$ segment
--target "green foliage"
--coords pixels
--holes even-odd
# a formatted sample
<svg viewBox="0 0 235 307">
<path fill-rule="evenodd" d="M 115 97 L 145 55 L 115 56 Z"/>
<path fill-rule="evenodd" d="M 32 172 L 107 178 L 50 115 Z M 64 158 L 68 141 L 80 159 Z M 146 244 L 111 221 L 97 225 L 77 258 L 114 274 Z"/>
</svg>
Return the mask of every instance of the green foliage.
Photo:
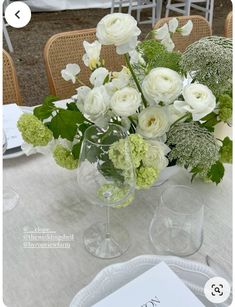
<svg viewBox="0 0 235 307">
<path fill-rule="evenodd" d="M 207 175 L 207 179 L 208 177 L 209 179 L 217 184 L 219 184 L 221 181 L 224 175 L 224 171 L 225 172 L 223 164 L 219 161 L 216 162 L 216 163 L 212 165 Z"/>
<path fill-rule="evenodd" d="M 231 121 L 232 115 L 232 106 L 233 102 L 232 101 L 232 97 L 227 94 L 223 94 L 225 95 L 220 95 L 218 101 L 219 112 L 219 116 L 222 121 L 227 123 Z"/>
<path fill-rule="evenodd" d="M 98 163 L 98 167 L 97 167 L 100 173 L 107 179 L 111 179 L 117 181 L 115 182 L 123 183 L 125 178 L 124 178 L 123 174 L 123 170 L 118 169 L 116 168 L 111 160 L 108 160 L 101 163 Z"/>
<path fill-rule="evenodd" d="M 64 138 L 70 141 L 74 141 L 73 140 L 78 131 L 78 126 L 83 123 L 86 119 L 85 118 L 80 111 L 73 111 L 69 110 L 59 109 L 56 114 L 48 125 L 48 127 L 53 133 L 54 138 L 58 139 L 60 137 Z"/>
<path fill-rule="evenodd" d="M 154 40 L 146 40 L 144 41 L 137 46 L 138 50 L 142 55 L 144 59 L 148 66 L 149 71 L 154 68 L 159 67 L 166 67 L 178 72 L 181 72 L 181 68 L 179 63 L 181 59 L 181 53 L 177 52 L 168 52 L 164 46 L 158 41 Z"/>
<path fill-rule="evenodd" d="M 200 126 L 206 127 L 209 131 L 213 132 L 214 130 L 214 126 L 220 122 L 220 120 L 218 120 L 218 116 L 215 112 L 211 112 L 211 113 L 207 115 L 203 118 L 202 117 L 202 121 L 206 121 Z"/>
<path fill-rule="evenodd" d="M 223 163 L 232 163 L 232 139 L 231 141 L 229 137 L 226 137 L 223 141 L 223 145 L 221 147 L 219 152 L 220 154 L 220 161 Z"/>
<path fill-rule="evenodd" d="M 53 102 L 57 101 L 60 98 L 53 96 L 47 96 L 46 98 L 45 96 L 42 106 L 37 106 L 39 107 L 34 108 L 34 114 L 38 119 L 42 120 L 46 119 L 52 115 L 52 113 L 56 108 Z"/>
</svg>

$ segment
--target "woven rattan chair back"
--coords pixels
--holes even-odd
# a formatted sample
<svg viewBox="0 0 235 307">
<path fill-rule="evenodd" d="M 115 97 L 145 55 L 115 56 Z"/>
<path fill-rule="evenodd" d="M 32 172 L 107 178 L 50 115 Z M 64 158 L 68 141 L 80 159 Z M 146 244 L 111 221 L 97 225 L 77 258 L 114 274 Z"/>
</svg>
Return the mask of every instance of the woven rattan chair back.
<svg viewBox="0 0 235 307">
<path fill-rule="evenodd" d="M 61 75 L 61 70 L 65 68 L 68 63 L 76 63 L 80 65 L 81 71 L 78 78 L 84 83 L 89 86 L 89 79 L 91 72 L 84 64 L 82 58 L 85 52 L 83 45 L 84 40 L 91 42 L 96 41 L 96 29 L 88 29 L 86 30 L 79 30 L 57 34 L 51 37 L 46 44 L 44 51 L 44 58 L 46 69 L 49 85 L 50 93 L 57 96 L 62 99 L 70 97 L 75 94 L 75 89 L 80 86 L 64 80 Z M 102 46 L 101 58 L 105 60 L 105 67 L 111 71 L 120 71 L 124 62 L 124 57 L 117 55 L 114 46 Z"/>
<path fill-rule="evenodd" d="M 225 23 L 225 28 L 224 30 L 225 34 L 224 32 L 225 37 L 230 38 L 232 38 L 233 34 L 232 36 L 233 19 L 233 15 L 232 10 L 227 16 Z"/>
<path fill-rule="evenodd" d="M 3 102 L 4 104 L 15 103 L 19 105 L 23 104 L 22 103 L 22 99 L 20 93 L 18 81 L 14 64 L 12 58 L 9 53 L 4 50 L 3 51 Z"/>
<path fill-rule="evenodd" d="M 173 40 L 175 44 L 175 50 L 178 51 L 184 52 L 185 50 L 189 45 L 203 37 L 210 36 L 211 36 L 212 32 L 209 24 L 206 19 L 201 16 L 193 15 L 189 16 L 181 16 L 177 17 L 179 22 L 180 27 L 184 25 L 189 21 L 187 20 L 192 20 L 193 24 L 193 28 L 191 34 L 188 36 L 182 36 L 178 33 L 174 33 Z M 157 29 L 163 26 L 164 24 L 169 22 L 172 17 L 166 17 L 168 18 L 163 18 L 161 19 L 155 24 L 154 29 Z"/>
</svg>

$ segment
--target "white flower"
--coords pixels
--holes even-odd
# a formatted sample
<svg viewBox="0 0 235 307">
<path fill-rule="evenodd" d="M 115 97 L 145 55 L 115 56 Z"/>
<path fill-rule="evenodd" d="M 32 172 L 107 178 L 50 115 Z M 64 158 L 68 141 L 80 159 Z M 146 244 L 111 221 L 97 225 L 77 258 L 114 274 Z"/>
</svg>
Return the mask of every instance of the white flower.
<svg viewBox="0 0 235 307">
<path fill-rule="evenodd" d="M 73 83 L 77 82 L 76 81 L 76 74 L 77 76 L 80 72 L 80 70 L 81 70 L 79 65 L 77 64 L 67 64 L 65 69 L 63 70 L 61 70 L 61 74 L 64 80 L 67 81 L 72 80 Z"/>
<path fill-rule="evenodd" d="M 142 159 L 144 166 L 149 167 L 153 167 L 159 169 L 159 171 L 161 171 L 165 168 L 166 168 L 168 164 L 168 160 L 166 157 L 166 155 L 170 152 L 170 148 L 165 144 L 162 142 L 157 141 L 153 140 L 148 140 L 148 150 L 144 158 L 145 159 Z"/>
<path fill-rule="evenodd" d="M 174 17 L 175 18 L 172 18 L 169 22 L 169 31 L 173 33 L 175 33 L 177 29 L 179 24 L 178 19 Z"/>
<path fill-rule="evenodd" d="M 109 75 L 109 71 L 105 68 L 103 67 L 101 67 L 97 69 L 91 74 L 89 81 L 90 79 L 91 84 L 95 86 L 95 87 L 103 85 L 105 78 Z"/>
<path fill-rule="evenodd" d="M 189 20 L 184 26 L 179 29 L 179 31 L 182 36 L 188 36 L 191 32 L 193 28 L 193 24 L 191 20 Z"/>
<path fill-rule="evenodd" d="M 115 13 L 104 16 L 98 24 L 97 27 L 96 35 L 100 43 L 104 45 L 114 45 L 117 47 L 116 50 L 118 54 L 124 54 L 134 50 L 137 44 L 137 38 L 139 34 L 140 36 L 141 31 L 137 26 L 137 22 L 131 15 L 127 14 L 118 13 Z"/>
<path fill-rule="evenodd" d="M 86 41 L 83 42 L 83 45 L 86 52 L 83 56 L 83 61 L 85 65 L 91 69 L 93 69 L 100 65 L 100 60 L 101 44 L 97 40 L 92 43 L 90 43 Z"/>
<path fill-rule="evenodd" d="M 137 64 L 146 65 L 145 61 L 142 56 L 142 54 L 135 49 L 135 50 L 129 52 L 130 59 L 130 63 L 133 64 Z"/>
<path fill-rule="evenodd" d="M 104 86 L 99 86 L 101 87 L 96 87 L 91 90 L 86 97 L 84 103 L 84 112 L 92 119 L 90 120 L 94 120 L 101 116 L 105 115 L 109 107 L 109 102 L 110 98 Z"/>
<path fill-rule="evenodd" d="M 124 66 L 122 70 L 119 72 L 113 72 L 113 77 L 112 84 L 115 89 L 120 89 L 125 87 L 129 85 L 131 77 L 131 76 L 130 72 L 128 68 Z"/>
<path fill-rule="evenodd" d="M 168 52 L 172 52 L 175 47 L 175 45 L 173 41 L 170 36 L 166 38 L 161 41 L 161 43 L 164 47 L 165 45 L 165 47 Z"/>
<path fill-rule="evenodd" d="M 166 22 L 163 26 L 155 30 L 153 30 L 154 35 L 155 39 L 160 40 L 162 40 L 170 37 L 169 29 L 167 24 Z"/>
<path fill-rule="evenodd" d="M 155 107 L 151 107 L 147 108 L 142 111 L 141 112 L 138 117 L 138 122 L 137 133 L 141 134 L 143 137 L 148 138 L 158 138 L 163 137 L 170 127 L 166 111 L 161 107 L 157 106 Z"/>
<path fill-rule="evenodd" d="M 182 78 L 178 73 L 168 68 L 157 67 L 151 70 L 149 74 L 145 78 L 142 85 L 144 95 L 147 100 L 150 104 L 158 104 L 161 102 L 168 104 L 172 103 L 180 94 L 182 90 L 183 83 Z"/>
<path fill-rule="evenodd" d="M 174 104 L 170 104 L 172 105 L 169 105 L 165 108 L 167 108 L 168 116 L 168 117 L 170 124 L 172 124 L 177 120 L 184 115 L 175 108 Z M 184 113 L 186 113 L 185 111 Z"/>
<path fill-rule="evenodd" d="M 88 86 L 82 86 L 76 89 L 77 93 L 76 98 L 77 96 L 77 101 L 83 103 L 86 97 L 91 90 Z"/>
<path fill-rule="evenodd" d="M 192 113 L 193 120 L 196 121 L 200 120 L 202 118 L 213 111 L 216 105 L 216 99 L 212 92 L 207 86 L 200 84 L 192 83 L 192 84 L 185 86 L 183 90 L 183 96 L 185 100 L 186 101 L 176 101 L 175 100 L 174 105 L 177 110 L 182 113 L 184 112 L 188 112 Z"/>
<path fill-rule="evenodd" d="M 119 116 L 127 117 L 133 115 L 138 109 L 141 103 L 141 94 L 135 89 L 130 87 L 126 87 L 124 88 L 119 90 L 115 92 L 111 99 L 111 107 L 114 112 Z"/>
<path fill-rule="evenodd" d="M 56 143 L 56 141 L 57 140 L 53 139 L 45 146 L 33 146 L 32 144 L 26 143 L 24 142 L 21 146 L 22 151 L 23 151 L 26 156 L 29 156 L 33 154 L 40 153 L 44 155 L 50 155 Z"/>
</svg>

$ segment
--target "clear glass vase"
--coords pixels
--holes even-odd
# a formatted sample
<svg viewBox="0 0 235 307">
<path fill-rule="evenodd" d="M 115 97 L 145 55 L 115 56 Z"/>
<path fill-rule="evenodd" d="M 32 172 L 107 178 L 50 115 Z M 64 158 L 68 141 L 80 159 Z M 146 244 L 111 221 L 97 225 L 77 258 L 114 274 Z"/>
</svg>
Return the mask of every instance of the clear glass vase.
<svg viewBox="0 0 235 307">
<path fill-rule="evenodd" d="M 96 126 L 89 127 L 85 132 L 79 160 L 78 179 L 78 186 L 79 192 L 89 203 L 101 206 L 105 206 L 106 210 L 106 221 L 97 223 L 88 228 L 84 233 L 84 243 L 87 250 L 96 257 L 108 259 L 120 256 L 129 248 L 129 235 L 126 229 L 114 220 L 110 220 L 110 207 L 121 207 L 131 202 L 135 188 L 135 176 L 128 139 L 125 131 L 121 126 L 114 124 L 110 124 L 107 130 L 105 131 Z"/>
</svg>

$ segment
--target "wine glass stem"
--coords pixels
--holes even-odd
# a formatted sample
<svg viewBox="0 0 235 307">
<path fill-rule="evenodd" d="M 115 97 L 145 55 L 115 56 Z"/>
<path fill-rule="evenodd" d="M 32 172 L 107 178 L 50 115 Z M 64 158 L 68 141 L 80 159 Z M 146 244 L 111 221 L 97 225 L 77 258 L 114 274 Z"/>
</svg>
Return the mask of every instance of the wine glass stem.
<svg viewBox="0 0 235 307">
<path fill-rule="evenodd" d="M 105 236 L 106 238 L 110 238 L 111 237 L 110 230 L 110 207 L 108 206 L 106 206 L 106 232 Z"/>
</svg>

